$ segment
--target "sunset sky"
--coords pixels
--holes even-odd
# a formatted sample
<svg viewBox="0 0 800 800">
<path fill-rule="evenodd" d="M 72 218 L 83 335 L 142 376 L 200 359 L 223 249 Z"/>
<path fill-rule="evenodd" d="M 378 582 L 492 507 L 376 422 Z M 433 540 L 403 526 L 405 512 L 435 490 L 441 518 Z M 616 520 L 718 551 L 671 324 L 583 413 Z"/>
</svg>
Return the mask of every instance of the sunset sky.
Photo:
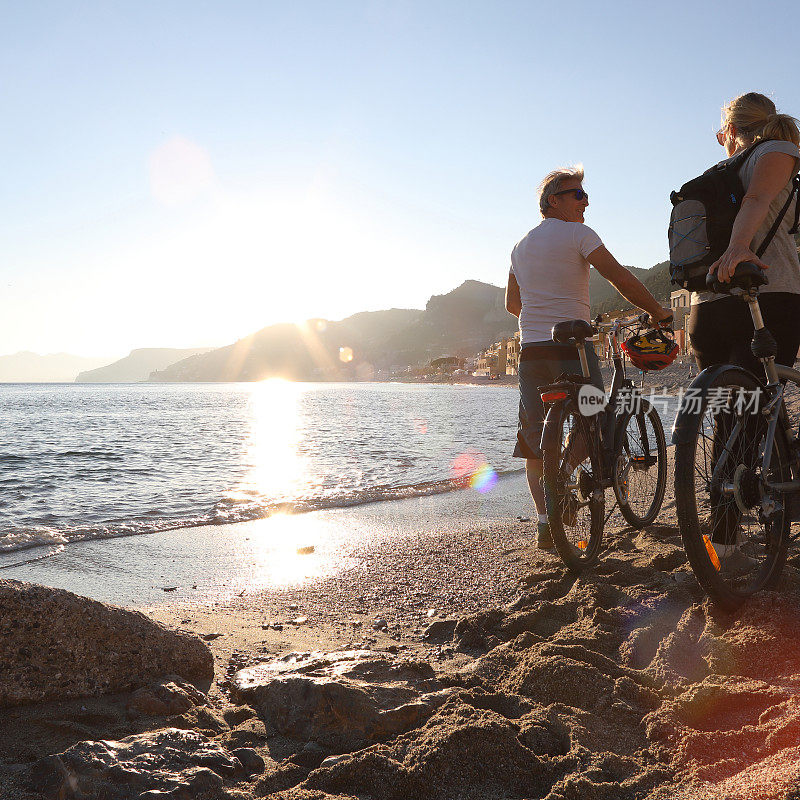
<svg viewBox="0 0 800 800">
<path fill-rule="evenodd" d="M 274 322 L 321 316 L 336 320 L 360 310 L 423 306 L 429 295 L 448 291 L 469 278 L 504 284 L 510 249 L 539 219 L 534 189 L 542 175 L 557 165 L 583 161 L 591 204 L 586 219 L 623 263 L 646 267 L 665 259 L 669 191 L 724 156 L 714 138 L 721 104 L 745 90 L 770 92 L 781 110 L 800 116 L 796 0 L 759 5 L 741 2 L 606 3 L 474 2 L 38 2 L 1 2 L 0 49 L 3 181 L 0 187 L 0 264 L 4 301 L 0 324 L 0 355 L 25 350 L 119 357 L 135 347 L 221 346 Z"/>
</svg>

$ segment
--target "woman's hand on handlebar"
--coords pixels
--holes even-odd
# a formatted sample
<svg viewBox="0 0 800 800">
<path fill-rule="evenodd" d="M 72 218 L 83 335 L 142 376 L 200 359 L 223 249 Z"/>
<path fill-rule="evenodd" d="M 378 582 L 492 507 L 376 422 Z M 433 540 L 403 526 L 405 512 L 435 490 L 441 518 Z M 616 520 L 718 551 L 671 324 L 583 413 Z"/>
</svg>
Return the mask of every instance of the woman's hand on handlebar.
<svg viewBox="0 0 800 800">
<path fill-rule="evenodd" d="M 762 269 L 767 269 L 770 267 L 756 256 L 749 247 L 742 245 L 731 243 L 725 252 L 709 269 L 710 274 L 716 273 L 718 282 L 725 283 L 730 282 L 738 265 L 744 262 L 752 262 Z"/>
</svg>

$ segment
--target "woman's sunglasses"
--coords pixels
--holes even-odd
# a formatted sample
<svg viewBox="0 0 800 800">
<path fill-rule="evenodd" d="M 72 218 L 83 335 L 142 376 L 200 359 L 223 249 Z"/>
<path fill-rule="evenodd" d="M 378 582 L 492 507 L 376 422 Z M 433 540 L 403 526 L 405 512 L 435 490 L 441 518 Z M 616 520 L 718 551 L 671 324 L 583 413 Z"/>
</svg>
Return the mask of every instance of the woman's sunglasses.
<svg viewBox="0 0 800 800">
<path fill-rule="evenodd" d="M 588 194 L 585 190 L 581 189 L 566 189 L 554 193 L 556 196 L 570 193 L 574 193 L 575 198 L 577 201 L 588 200 Z"/>
</svg>

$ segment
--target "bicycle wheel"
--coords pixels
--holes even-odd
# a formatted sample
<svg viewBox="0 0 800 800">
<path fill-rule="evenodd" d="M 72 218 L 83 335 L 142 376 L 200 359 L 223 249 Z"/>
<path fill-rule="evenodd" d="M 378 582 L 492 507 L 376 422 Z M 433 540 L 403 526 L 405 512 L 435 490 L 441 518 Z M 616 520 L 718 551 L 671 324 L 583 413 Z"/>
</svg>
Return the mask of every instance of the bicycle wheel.
<svg viewBox="0 0 800 800">
<path fill-rule="evenodd" d="M 653 522 L 660 511 L 663 502 L 667 480 L 666 443 L 662 424 L 656 409 L 646 401 L 642 400 L 639 412 L 626 411 L 617 420 L 614 460 L 613 490 L 622 515 L 632 527 L 640 529 Z"/>
<path fill-rule="evenodd" d="M 562 409 L 558 446 L 543 451 L 543 480 L 549 525 L 554 544 L 563 561 L 571 571 L 579 573 L 596 562 L 602 543 L 604 508 L 604 491 L 601 484 L 602 473 L 595 418 L 580 415 L 576 409 Z"/>
<path fill-rule="evenodd" d="M 788 481 L 790 477 L 790 454 L 784 431 L 778 426 L 771 448 L 769 466 L 765 472 L 768 422 L 761 412 L 768 399 L 762 385 L 747 372 L 731 367 L 717 375 L 700 402 L 700 413 L 690 418 L 688 434 L 676 445 L 675 468 L 675 497 L 679 527 L 689 562 L 700 585 L 721 606 L 733 611 L 750 595 L 777 582 L 786 558 L 790 522 L 783 495 L 767 487 L 766 482 Z"/>
</svg>

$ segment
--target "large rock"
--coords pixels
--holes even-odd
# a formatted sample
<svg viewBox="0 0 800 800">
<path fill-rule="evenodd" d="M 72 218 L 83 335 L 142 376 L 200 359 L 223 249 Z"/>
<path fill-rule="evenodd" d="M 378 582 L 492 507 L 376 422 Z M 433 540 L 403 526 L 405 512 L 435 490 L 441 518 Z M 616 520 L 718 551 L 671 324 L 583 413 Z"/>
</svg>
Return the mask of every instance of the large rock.
<svg viewBox="0 0 800 800">
<path fill-rule="evenodd" d="M 111 606 L 58 589 L 8 580 L 0 580 L 0 708 L 26 703 L 46 701 L 132 690 L 150 684 L 163 675 L 175 675 L 199 685 L 207 686 L 213 678 L 213 657 L 207 646 L 197 637 L 187 632 L 173 631 L 137 612 Z"/>
<path fill-rule="evenodd" d="M 314 741 L 331 750 L 341 752 L 350 751 L 374 742 L 381 741 L 421 725 L 456 689 L 442 689 L 431 666 L 423 662 L 396 659 L 386 653 L 362 650 L 293 654 L 277 660 L 241 670 L 234 677 L 232 691 L 236 700 L 254 707 L 265 720 L 286 736 L 306 741 Z"/>
<path fill-rule="evenodd" d="M 46 796 L 66 800 L 92 798 L 139 798 L 146 797 L 195 798 L 222 788 L 224 779 L 240 780 L 249 773 L 263 771 L 265 762 L 252 750 L 242 750 L 235 755 L 197 732 L 170 728 L 128 737 L 119 741 L 85 741 L 77 743 L 61 754 L 44 757 L 32 765 L 29 771 L 30 787 Z"/>
</svg>

